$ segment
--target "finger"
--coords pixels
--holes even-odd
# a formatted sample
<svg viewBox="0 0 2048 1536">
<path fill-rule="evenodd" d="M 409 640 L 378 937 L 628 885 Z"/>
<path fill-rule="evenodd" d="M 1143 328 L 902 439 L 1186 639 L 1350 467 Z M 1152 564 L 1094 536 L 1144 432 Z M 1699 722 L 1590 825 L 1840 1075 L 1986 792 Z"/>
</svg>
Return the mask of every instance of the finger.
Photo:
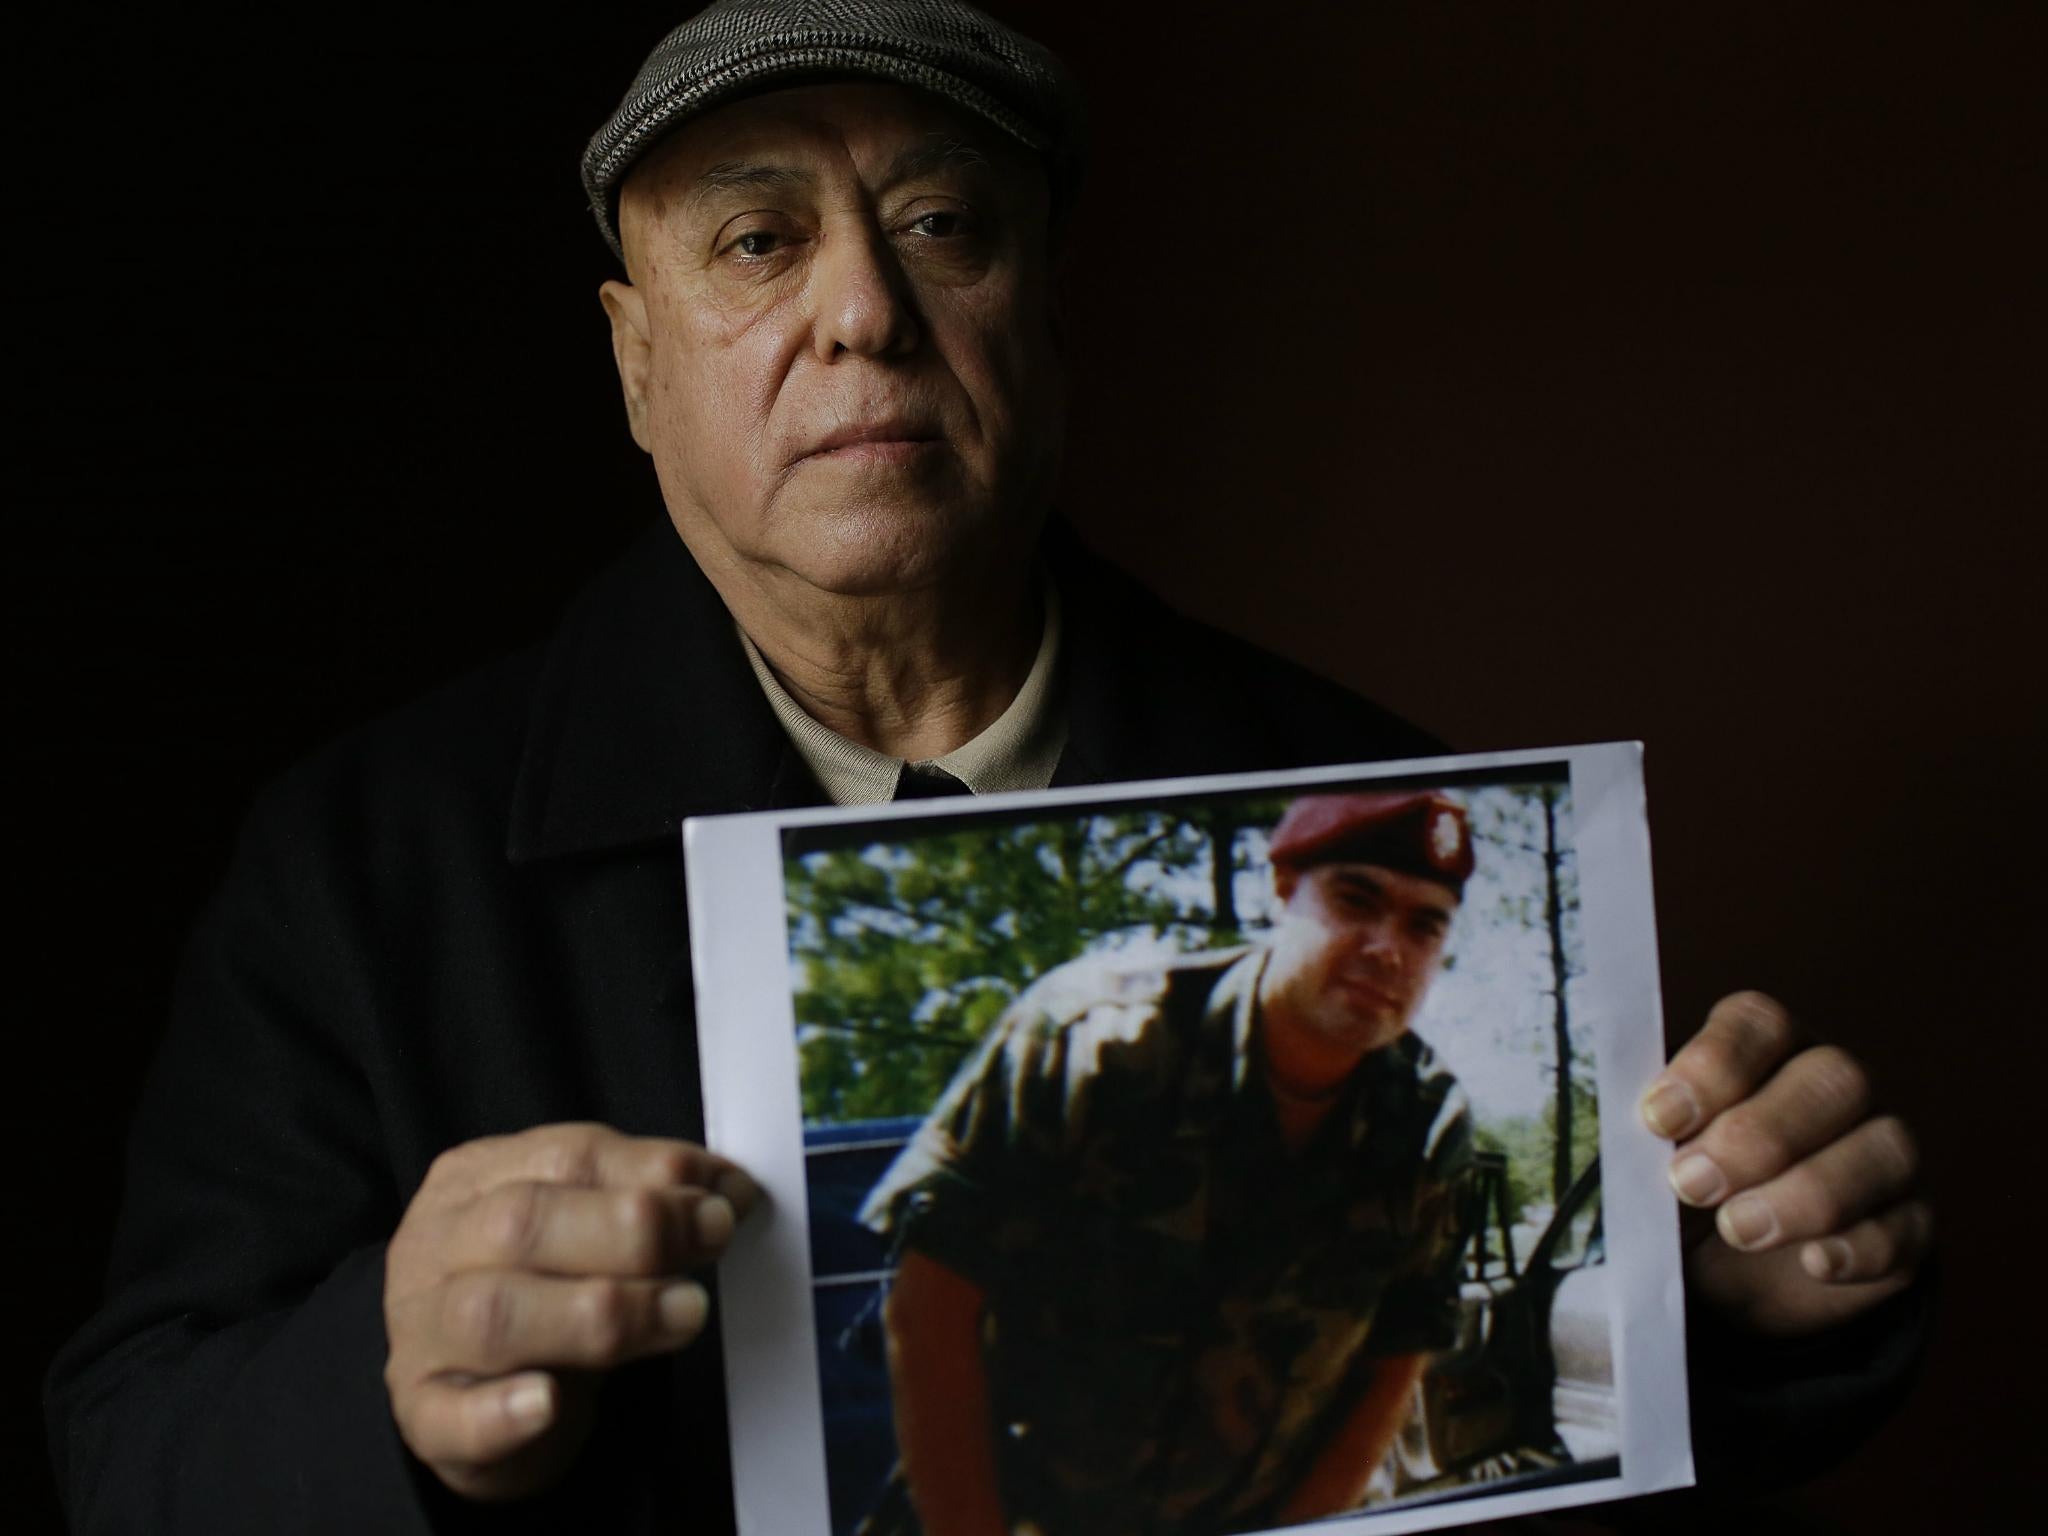
<svg viewBox="0 0 2048 1536">
<path fill-rule="evenodd" d="M 1883 1279 L 1915 1270 L 1932 1243 L 1932 1210 L 1925 1200 L 1909 1200 L 1832 1235 L 1805 1243 L 1800 1252 L 1801 1266 L 1815 1279 L 1840 1284 Z"/>
<path fill-rule="evenodd" d="M 1794 1057 L 1753 1094 L 1719 1114 L 1674 1158 L 1669 1175 L 1675 1191 L 1690 1205 L 1707 1206 L 1771 1179 L 1860 1124 L 1870 1112 L 1871 1090 L 1867 1072 L 1846 1051 L 1830 1046 L 1813 1048 Z"/>
<path fill-rule="evenodd" d="M 492 1381 L 467 1384 L 445 1379 L 426 1379 L 393 1399 L 401 1435 L 416 1456 L 430 1465 L 475 1468 L 507 1458 L 545 1433 L 559 1415 L 559 1385 L 544 1372 L 528 1372 Z"/>
<path fill-rule="evenodd" d="M 637 1358 L 682 1347 L 700 1334 L 708 1313 L 708 1293 L 697 1282 L 593 1278 L 564 1278 L 513 1271 L 472 1271 L 399 1303 L 393 1314 L 393 1354 L 404 1353 L 408 1368 L 419 1378 L 453 1371 L 493 1377 L 538 1367 L 604 1369 Z"/>
<path fill-rule="evenodd" d="M 736 1164 L 688 1141 L 630 1136 L 597 1123 L 565 1123 L 538 1127 L 511 1135 L 480 1138 L 444 1151 L 429 1171 L 429 1182 L 439 1183 L 443 1197 L 461 1201 L 502 1182 L 529 1181 L 588 1186 L 656 1188 L 691 1186 L 713 1189 L 727 1197 L 742 1215 L 754 1202 L 759 1190 Z"/>
<path fill-rule="evenodd" d="M 1870 1120 L 1770 1181 L 1728 1200 L 1717 1214 L 1717 1228 L 1729 1246 L 1745 1251 L 1764 1251 L 1794 1241 L 1831 1235 L 1905 1196 L 1917 1167 L 1917 1146 L 1902 1121 L 1890 1116 Z"/>
<path fill-rule="evenodd" d="M 700 1188 L 590 1187 L 516 1180 L 485 1189 L 456 1212 L 443 1257 L 445 1271 L 523 1269 L 558 1275 L 655 1277 L 714 1262 L 723 1251 L 736 1225 L 737 1213 L 729 1199 Z"/>
<path fill-rule="evenodd" d="M 1673 1141 L 1692 1135 L 1715 1116 L 1755 1091 L 1792 1051 L 1797 1036 L 1789 1014 L 1774 999 L 1753 990 L 1726 997 L 1714 1006 L 1700 1032 L 1675 1055 L 1644 1095 L 1639 1108 L 1646 1123 L 1657 1134 Z"/>
</svg>

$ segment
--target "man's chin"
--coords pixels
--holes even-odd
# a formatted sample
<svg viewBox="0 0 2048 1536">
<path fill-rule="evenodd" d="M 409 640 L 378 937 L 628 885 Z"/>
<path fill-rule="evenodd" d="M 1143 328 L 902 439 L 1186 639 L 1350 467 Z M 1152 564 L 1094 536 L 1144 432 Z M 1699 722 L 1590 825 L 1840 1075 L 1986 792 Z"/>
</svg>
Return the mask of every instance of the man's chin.
<svg viewBox="0 0 2048 1536">
<path fill-rule="evenodd" d="M 1364 1016 L 1354 1015 L 1346 1019 L 1342 1037 L 1346 1046 L 1364 1056 L 1396 1043 L 1407 1031 L 1406 1018 L 1396 1010 Z"/>
<path fill-rule="evenodd" d="M 882 495 L 809 507 L 783 525 L 788 533 L 775 541 L 781 548 L 763 553 L 817 589 L 845 597 L 882 597 L 906 594 L 954 584 L 999 555 L 1006 556 L 1027 544 L 1032 534 L 984 510 L 909 496 Z"/>
</svg>

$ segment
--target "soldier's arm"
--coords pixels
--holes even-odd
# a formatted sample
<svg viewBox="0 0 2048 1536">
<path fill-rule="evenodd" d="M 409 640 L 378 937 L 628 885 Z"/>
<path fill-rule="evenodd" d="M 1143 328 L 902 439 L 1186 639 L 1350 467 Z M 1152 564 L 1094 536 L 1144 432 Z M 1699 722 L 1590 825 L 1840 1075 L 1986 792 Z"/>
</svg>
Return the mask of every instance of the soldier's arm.
<svg viewBox="0 0 2048 1536">
<path fill-rule="evenodd" d="M 903 1256 L 885 1306 L 884 1317 L 897 1436 L 908 1490 L 924 1530 L 948 1536 L 1003 1536 L 1006 1529 L 997 1481 L 989 1392 L 979 1341 L 985 1296 L 980 1287 L 938 1262 L 912 1249 Z"/>
<path fill-rule="evenodd" d="M 1418 1353 L 1376 1360 L 1365 1389 L 1329 1444 L 1325 1446 L 1283 1507 L 1279 1524 L 1294 1524 L 1355 1508 L 1362 1502 L 1368 1484 L 1406 1420 L 1428 1356 Z"/>
</svg>

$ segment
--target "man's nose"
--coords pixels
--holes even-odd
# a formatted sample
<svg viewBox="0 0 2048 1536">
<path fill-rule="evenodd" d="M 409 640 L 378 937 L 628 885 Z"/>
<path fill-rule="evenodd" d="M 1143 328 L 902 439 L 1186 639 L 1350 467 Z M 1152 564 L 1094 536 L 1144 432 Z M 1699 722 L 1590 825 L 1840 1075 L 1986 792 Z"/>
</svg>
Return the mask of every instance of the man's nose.
<svg viewBox="0 0 2048 1536">
<path fill-rule="evenodd" d="M 1404 968 L 1406 958 L 1393 925 L 1384 921 L 1367 924 L 1361 937 L 1361 949 L 1383 967 L 1388 973 L 1398 975 Z"/>
<path fill-rule="evenodd" d="M 828 234 L 813 265 L 814 343 L 819 358 L 830 363 L 841 350 L 867 357 L 901 356 L 915 350 L 921 337 L 921 326 L 906 275 L 881 230 L 846 226 Z"/>
</svg>

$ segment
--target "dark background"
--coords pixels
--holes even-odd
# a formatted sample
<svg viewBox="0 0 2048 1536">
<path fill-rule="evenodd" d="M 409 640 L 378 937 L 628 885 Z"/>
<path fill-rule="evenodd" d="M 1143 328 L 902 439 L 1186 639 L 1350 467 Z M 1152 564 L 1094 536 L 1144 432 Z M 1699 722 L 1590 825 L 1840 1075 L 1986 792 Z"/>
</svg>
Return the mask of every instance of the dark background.
<svg viewBox="0 0 2048 1536">
<path fill-rule="evenodd" d="M 1094 544 L 1184 607 L 1338 677 L 1470 749 L 1640 736 L 1648 745 L 1670 1022 L 1685 1032 L 1720 990 L 1765 986 L 1866 1057 L 1925 1137 L 1945 1235 L 1945 1310 L 1923 1391 L 1892 1427 L 1797 1499 L 1789 1517 L 1823 1530 L 1981 1529 L 2018 1489 L 2038 1437 L 2040 1188 L 2041 588 L 2041 13 L 2034 6 L 1102 5 L 996 6 L 1071 58 L 1096 106 L 1096 165 L 1079 224 L 1070 299 L 1075 406 L 1064 506 Z M 219 871 L 251 789 L 323 740 L 458 671 L 544 634 L 568 593 L 660 505 L 650 470 L 624 433 L 595 287 L 611 271 L 575 180 L 575 156 L 679 7 L 618 6 L 530 21 L 461 9 L 272 8 L 270 15 L 108 13 L 25 35 L 32 109 L 13 146 L 27 493 L 10 497 L 23 775 L 13 799 L 28 992 L 13 1013 L 13 1405 L 91 1303 L 119 1185 L 120 1144 L 185 926 Z M 29 1512 L 54 1519 L 35 1434 L 24 1435 Z"/>
</svg>

